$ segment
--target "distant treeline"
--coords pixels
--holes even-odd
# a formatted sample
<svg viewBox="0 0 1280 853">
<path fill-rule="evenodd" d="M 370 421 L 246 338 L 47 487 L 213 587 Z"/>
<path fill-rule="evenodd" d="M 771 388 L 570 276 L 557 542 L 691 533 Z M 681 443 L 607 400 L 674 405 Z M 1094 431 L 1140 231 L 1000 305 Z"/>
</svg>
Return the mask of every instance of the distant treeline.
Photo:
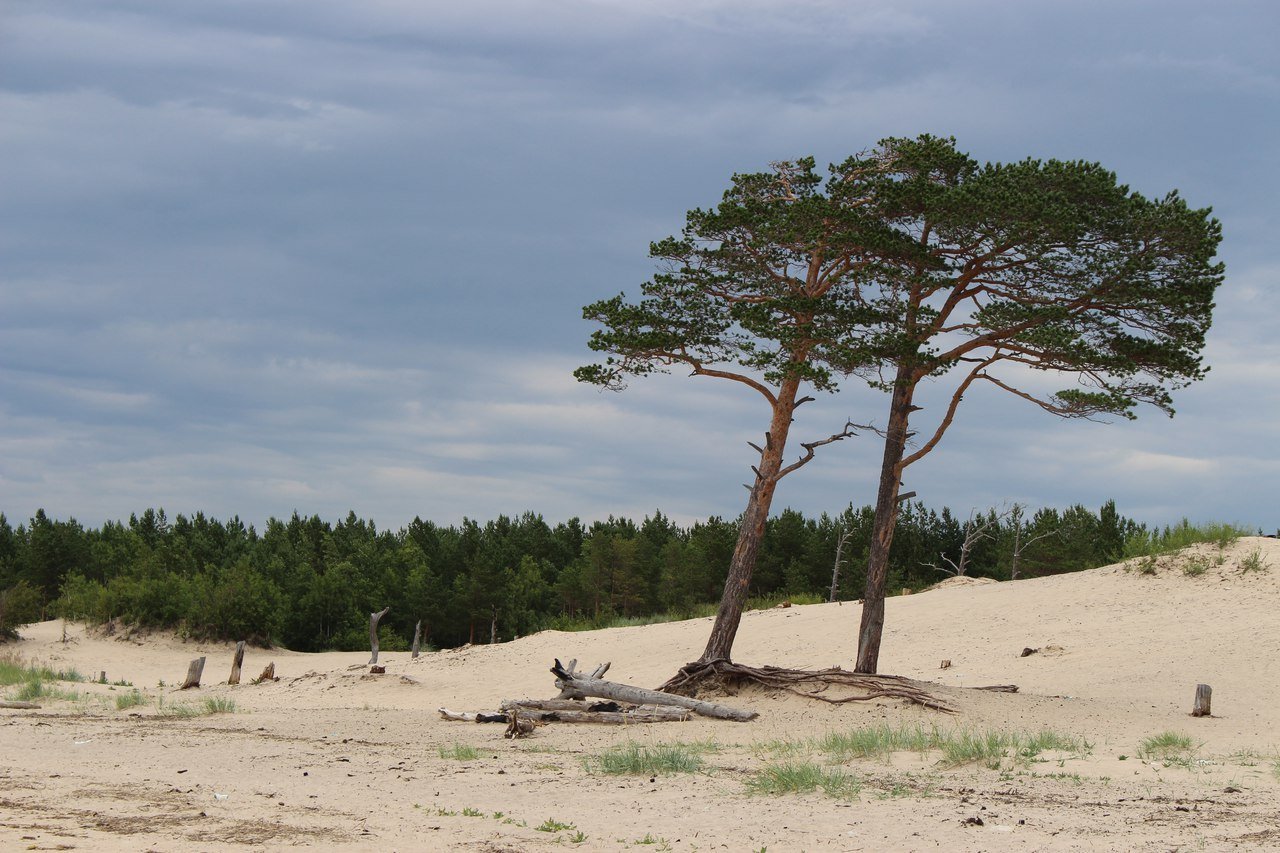
<svg viewBox="0 0 1280 853">
<path fill-rule="evenodd" d="M 719 599 L 737 532 L 736 521 L 714 517 L 684 529 L 658 511 L 638 522 L 623 517 L 585 525 L 576 518 L 551 526 L 535 513 L 444 527 L 418 518 L 398 532 L 383 531 L 352 513 L 334 525 L 316 516 L 269 520 L 262 532 L 234 517 L 223 523 L 199 513 L 168 519 L 163 509 L 149 509 L 125 523 L 109 522 L 96 529 L 47 517 L 43 510 L 16 528 L 0 513 L 0 630 L 12 634 L 13 626 L 53 616 L 177 629 L 188 636 L 274 642 L 299 651 L 368 648 L 368 613 L 391 606 L 380 627 L 383 649 L 406 648 L 419 619 L 431 644 L 441 647 L 511 638 L 547 628 L 577 629 L 656 617 L 706 614 Z M 922 587 L 943 579 L 959 564 L 968 534 L 965 574 L 1005 579 L 1063 573 L 1104 565 L 1121 557 L 1127 539 L 1146 531 L 1107 502 L 1097 513 L 1081 505 L 1024 515 L 1015 508 L 962 518 L 915 503 L 904 504 L 893 544 L 890 589 Z M 838 599 L 861 598 L 873 511 L 870 506 L 843 511 L 810 519 L 790 508 L 769 521 L 753 582 L 753 596 L 828 598 L 838 546 L 841 554 Z"/>
</svg>

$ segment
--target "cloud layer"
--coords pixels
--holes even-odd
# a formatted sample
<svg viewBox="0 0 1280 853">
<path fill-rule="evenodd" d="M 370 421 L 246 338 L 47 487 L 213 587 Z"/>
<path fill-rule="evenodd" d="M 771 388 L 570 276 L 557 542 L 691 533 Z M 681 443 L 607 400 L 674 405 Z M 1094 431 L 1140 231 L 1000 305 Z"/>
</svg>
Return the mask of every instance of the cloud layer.
<svg viewBox="0 0 1280 853">
<path fill-rule="evenodd" d="M 1269 3 L 954 3 L 502 2 L 466 4 L 295 2 L 180 4 L 16 0 L 0 34 L 0 512 L 20 521 L 38 508 L 94 524 L 154 505 L 258 521 L 295 510 L 332 517 L 351 509 L 394 527 L 418 515 L 444 521 L 534 509 L 554 519 L 662 510 L 682 520 L 741 511 L 749 441 L 763 430 L 765 414 L 749 394 L 677 376 L 646 381 L 617 396 L 574 384 L 571 368 L 589 360 L 582 304 L 639 285 L 650 273 L 648 242 L 679 230 L 686 209 L 715 204 L 731 173 L 806 154 L 836 161 L 890 134 L 951 133 L 978 159 L 1096 158 L 1148 195 L 1176 188 L 1223 219 L 1228 270 L 1208 351 L 1209 379 L 1179 395 L 1175 420 L 1148 411 L 1136 424 L 1057 423 L 1015 401 L 974 394 L 945 444 L 913 470 L 911 486 L 928 502 L 960 511 L 1016 499 L 1037 505 L 1117 499 L 1123 512 L 1157 523 L 1191 515 L 1276 528 L 1280 355 L 1272 211 L 1280 180 L 1271 145 L 1280 111 L 1280 65 L 1268 37 L 1280 15 Z M 871 501 L 879 452 L 872 437 L 829 448 L 822 459 L 784 483 L 778 501 L 815 513 Z M 827 436 L 848 418 L 883 421 L 884 399 L 854 386 L 805 410 L 800 430 Z"/>
</svg>

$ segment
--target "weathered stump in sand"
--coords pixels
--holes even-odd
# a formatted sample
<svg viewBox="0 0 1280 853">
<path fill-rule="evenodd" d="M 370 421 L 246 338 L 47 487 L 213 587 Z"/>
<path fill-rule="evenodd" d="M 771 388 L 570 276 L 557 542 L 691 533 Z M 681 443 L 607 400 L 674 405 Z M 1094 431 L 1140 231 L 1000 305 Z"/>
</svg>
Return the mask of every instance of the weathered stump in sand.
<svg viewBox="0 0 1280 853">
<path fill-rule="evenodd" d="M 421 619 L 416 624 L 411 649 L 411 658 L 416 659 L 420 655 Z"/>
<path fill-rule="evenodd" d="M 230 685 L 238 685 L 240 681 L 241 671 L 246 643 L 243 641 L 239 641 L 235 650 L 231 672 L 227 683 Z"/>
<path fill-rule="evenodd" d="M 264 669 L 255 683 L 259 683 L 276 680 L 274 665 L 274 662 L 270 662 Z"/>
<path fill-rule="evenodd" d="M 1212 690 L 1211 686 L 1203 683 L 1196 686 L 1193 709 L 1190 715 L 1194 717 L 1212 716 L 1211 711 L 1211 700 Z"/>
<path fill-rule="evenodd" d="M 377 633 L 377 629 L 379 621 L 390 609 L 388 605 L 382 611 L 370 614 L 370 634 L 371 648 L 372 654 L 368 665 L 373 665 L 377 664 L 379 649 L 379 643 Z"/>
<path fill-rule="evenodd" d="M 199 687 L 200 682 L 204 666 L 206 661 L 206 657 L 202 656 L 190 662 L 187 676 L 180 689 L 186 689 L 195 687 Z"/>
</svg>

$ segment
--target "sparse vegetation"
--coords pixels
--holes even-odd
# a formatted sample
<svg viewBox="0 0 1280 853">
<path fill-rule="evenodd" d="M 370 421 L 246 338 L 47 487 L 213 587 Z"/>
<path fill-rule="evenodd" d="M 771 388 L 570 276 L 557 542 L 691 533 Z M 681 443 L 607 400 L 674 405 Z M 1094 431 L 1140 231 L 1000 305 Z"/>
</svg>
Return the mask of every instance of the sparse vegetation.
<svg viewBox="0 0 1280 853">
<path fill-rule="evenodd" d="M 1139 746 L 1138 751 L 1139 757 L 1147 759 L 1169 760 L 1184 759 L 1196 749 L 1192 740 L 1188 735 L 1172 731 L 1166 731 L 1144 739 Z"/>
<path fill-rule="evenodd" d="M 747 782 L 748 789 L 754 793 L 776 795 L 790 793 L 810 793 L 820 789 L 828 796 L 839 799 L 853 799 L 860 792 L 861 784 L 855 777 L 841 770 L 823 767 L 816 763 L 790 760 L 782 762 L 767 764 L 756 772 L 755 776 Z"/>
<path fill-rule="evenodd" d="M 935 751 L 941 753 L 941 763 L 952 767 L 976 762 L 995 768 L 1006 756 L 1018 760 L 1031 760 L 1046 751 L 1059 751 L 1080 754 L 1087 753 L 1092 746 L 1083 739 L 1048 730 L 1027 734 L 991 730 L 983 732 L 964 731 L 952 732 L 905 727 L 882 726 L 829 734 L 817 742 L 817 747 L 837 761 L 875 756 L 885 758 L 895 752 L 910 751 L 923 754 Z"/>
<path fill-rule="evenodd" d="M 479 751 L 474 747 L 456 742 L 449 746 L 440 745 L 439 750 L 439 756 L 443 759 L 462 761 L 471 761 L 479 758 Z"/>
<path fill-rule="evenodd" d="M 115 697 L 115 705 L 117 710 L 125 710 L 145 704 L 147 700 L 139 690 L 135 689 L 129 692 L 119 695 Z"/>
<path fill-rule="evenodd" d="M 227 697 L 207 697 L 203 703 L 203 710 L 205 714 L 234 713 L 236 710 L 236 704 L 234 700 Z"/>
<path fill-rule="evenodd" d="M 1139 529 L 1131 532 L 1124 542 L 1124 558 L 1161 556 L 1171 554 L 1197 544 L 1210 543 L 1223 550 L 1241 537 L 1251 535 L 1253 531 L 1234 524 L 1212 522 L 1195 525 L 1185 518 L 1177 524 L 1158 530 Z"/>
<path fill-rule="evenodd" d="M 633 775 L 661 775 L 696 772 L 702 768 L 702 754 L 717 748 L 711 743 L 679 743 L 647 745 L 632 742 L 609 750 L 585 761 L 586 770 L 610 774 Z"/>
<path fill-rule="evenodd" d="M 534 828 L 538 831 L 553 833 L 567 830 L 576 829 L 575 825 L 563 823 L 552 818 L 548 818 L 541 824 Z"/>
<path fill-rule="evenodd" d="M 1182 562 L 1182 570 L 1184 574 L 1189 577 L 1196 577 L 1205 574 L 1210 566 L 1210 561 L 1205 555 L 1190 555 Z"/>
<path fill-rule="evenodd" d="M 1260 572 L 1264 572 L 1268 571 L 1270 567 L 1266 560 L 1262 556 L 1261 551 L 1256 549 L 1240 560 L 1239 567 L 1241 573 Z"/>
</svg>

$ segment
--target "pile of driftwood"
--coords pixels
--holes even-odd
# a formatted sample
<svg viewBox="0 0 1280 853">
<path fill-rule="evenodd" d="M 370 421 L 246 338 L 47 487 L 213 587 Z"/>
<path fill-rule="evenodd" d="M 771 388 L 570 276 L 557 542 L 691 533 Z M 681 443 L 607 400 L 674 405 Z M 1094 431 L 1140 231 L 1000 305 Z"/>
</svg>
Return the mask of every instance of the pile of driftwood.
<svg viewBox="0 0 1280 853">
<path fill-rule="evenodd" d="M 457 712 L 444 708 L 437 709 L 444 719 L 472 722 L 507 723 L 507 737 L 523 737 L 539 726 L 550 722 L 622 724 L 686 721 L 694 714 L 733 721 L 748 721 L 758 716 L 757 712 L 604 680 L 603 676 L 610 667 L 609 663 L 601 664 L 589 673 L 575 671 L 577 660 L 572 660 L 565 667 L 557 658 L 551 671 L 556 677 L 555 684 L 561 691 L 555 698 L 540 700 L 532 699 L 504 700 L 500 711 L 475 713 Z"/>
</svg>

